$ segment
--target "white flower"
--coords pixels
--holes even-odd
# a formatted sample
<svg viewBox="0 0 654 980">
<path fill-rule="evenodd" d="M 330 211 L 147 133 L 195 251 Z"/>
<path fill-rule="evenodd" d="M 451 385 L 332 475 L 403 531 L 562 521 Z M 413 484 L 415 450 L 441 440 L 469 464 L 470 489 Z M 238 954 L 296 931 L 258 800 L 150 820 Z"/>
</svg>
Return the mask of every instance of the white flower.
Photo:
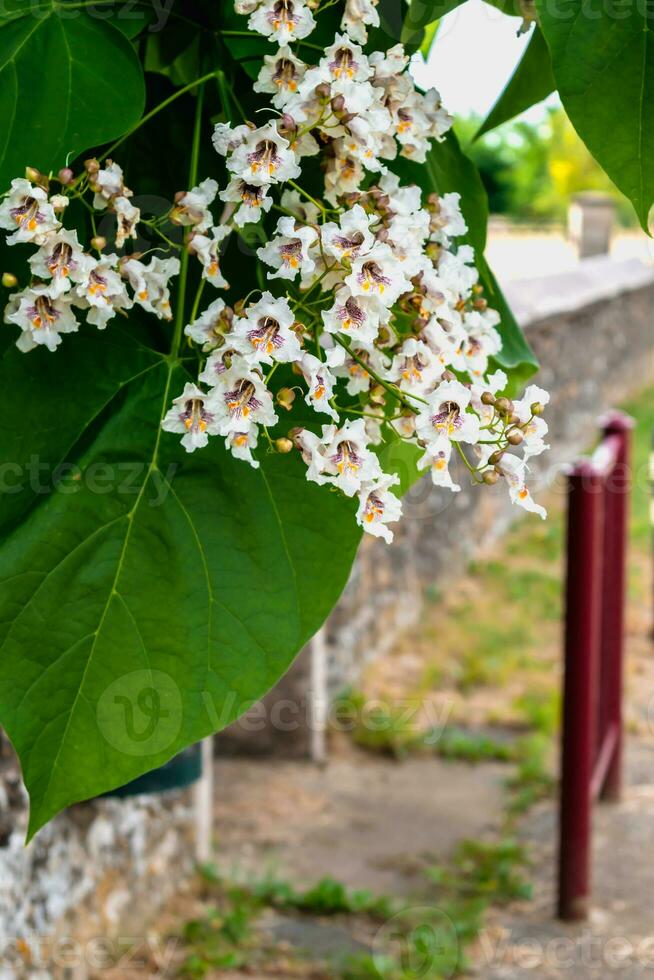
<svg viewBox="0 0 654 980">
<path fill-rule="evenodd" d="M 478 416 L 471 411 L 466 411 L 471 401 L 471 391 L 458 381 L 443 381 L 428 397 L 428 405 L 420 410 L 416 423 L 418 435 L 429 445 L 440 437 L 445 436 L 452 441 L 463 441 L 473 444 L 478 441 L 480 433 L 480 424 Z"/>
<path fill-rule="evenodd" d="M 434 485 L 447 488 L 454 492 L 460 492 L 461 486 L 453 482 L 449 470 L 449 464 L 452 452 L 452 443 L 446 438 L 440 438 L 428 445 L 426 452 L 417 463 L 419 469 L 429 468 Z"/>
<path fill-rule="evenodd" d="M 23 332 L 17 342 L 18 349 L 26 353 L 40 344 L 53 352 L 61 342 L 61 334 L 75 332 L 79 327 L 71 308 L 70 296 L 53 296 L 48 286 L 43 285 L 26 289 L 13 295 L 5 311 L 4 322 L 17 324 Z"/>
<path fill-rule="evenodd" d="M 306 403 L 318 411 L 329 415 L 336 421 L 340 420 L 338 414 L 329 403 L 332 396 L 335 379 L 327 364 L 311 353 L 305 352 L 299 362 L 299 367 L 310 389 L 305 398 Z"/>
<path fill-rule="evenodd" d="M 226 225 L 221 225 L 212 228 L 210 236 L 200 233 L 195 233 L 192 237 L 188 247 L 198 258 L 203 267 L 203 278 L 207 279 L 215 288 L 228 288 L 228 283 L 222 273 L 220 266 L 220 246 L 224 239 L 230 235 L 230 228 Z"/>
<path fill-rule="evenodd" d="M 549 402 L 550 398 L 550 393 L 536 385 L 530 384 L 525 390 L 522 398 L 514 401 L 514 412 L 519 418 L 522 423 L 526 422 L 533 416 L 532 406 L 538 404 L 545 407 Z"/>
<path fill-rule="evenodd" d="M 130 259 L 122 265 L 123 271 L 127 276 L 134 291 L 134 301 L 147 311 L 155 314 L 158 318 L 170 320 L 172 316 L 170 301 L 169 280 L 174 276 L 178 275 L 180 270 L 180 261 L 176 258 L 161 258 L 155 255 L 147 265 L 136 259 Z"/>
<path fill-rule="evenodd" d="M 505 452 L 499 464 L 499 468 L 506 479 L 509 487 L 509 494 L 512 502 L 526 510 L 534 513 L 545 519 L 547 515 L 546 509 L 534 501 L 526 485 L 526 463 L 514 455 Z"/>
<path fill-rule="evenodd" d="M 32 185 L 27 179 L 18 178 L 11 181 L 11 189 L 0 205 L 0 227 L 15 233 L 7 238 L 7 244 L 11 245 L 24 242 L 32 242 L 41 246 L 46 240 L 48 235 L 59 228 L 60 224 L 45 191 L 40 187 Z"/>
<path fill-rule="evenodd" d="M 302 278 L 310 276 L 315 269 L 315 262 L 309 251 L 318 239 L 318 233 L 314 228 L 303 226 L 296 227 L 296 220 L 288 215 L 279 219 L 275 237 L 266 245 L 257 250 L 258 257 L 277 271 L 267 273 L 268 279 L 281 278 L 292 280 L 301 272 Z"/>
<path fill-rule="evenodd" d="M 234 128 L 230 122 L 216 124 L 212 137 L 212 142 L 215 149 L 220 155 L 225 156 L 234 151 L 237 147 L 243 143 L 252 130 L 247 124 L 242 124 Z"/>
<path fill-rule="evenodd" d="M 126 197 L 132 196 L 132 191 L 125 187 L 122 168 L 116 163 L 108 160 L 106 168 L 99 170 L 92 180 L 91 185 L 95 193 L 93 204 L 94 208 L 101 210 L 107 206 L 107 202 L 119 196 Z"/>
<path fill-rule="evenodd" d="M 452 192 L 442 195 L 438 200 L 437 209 L 431 215 L 430 221 L 433 240 L 443 244 L 446 248 L 450 243 L 451 238 L 459 237 L 467 233 L 468 228 L 460 208 L 460 194 Z"/>
<path fill-rule="evenodd" d="M 345 213 L 338 224 L 331 222 L 325 223 L 321 229 L 321 236 L 323 247 L 326 253 L 333 256 L 340 261 L 344 259 L 351 260 L 362 254 L 370 252 L 375 242 L 374 236 L 370 231 L 370 225 L 375 223 L 379 220 L 376 214 L 369 215 L 359 204 L 355 204 L 353 208 Z"/>
<path fill-rule="evenodd" d="M 118 309 L 129 309 L 132 305 L 120 276 L 116 269 L 118 258 L 115 254 L 109 254 L 94 262 L 75 290 L 78 306 L 91 309 L 87 316 L 87 321 L 100 329 L 104 329 L 108 320 L 112 318 Z"/>
<path fill-rule="evenodd" d="M 124 196 L 119 196 L 113 200 L 113 206 L 117 219 L 116 248 L 121 248 L 127 238 L 136 239 L 137 235 L 136 227 L 140 219 L 140 210 L 136 207 Z"/>
<path fill-rule="evenodd" d="M 341 333 L 351 338 L 355 346 L 362 345 L 366 346 L 372 344 L 377 338 L 380 323 L 386 322 L 389 315 L 388 311 L 375 296 L 352 296 L 347 289 L 337 291 L 335 305 L 328 310 L 321 312 L 325 331 L 331 334 Z"/>
<path fill-rule="evenodd" d="M 227 166 L 231 172 L 247 183 L 258 185 L 263 185 L 286 181 L 298 177 L 301 171 L 288 140 L 279 134 L 274 123 L 269 123 L 255 130 L 249 130 L 244 142 L 239 145 L 228 159 Z"/>
<path fill-rule="evenodd" d="M 402 267 L 395 257 L 389 245 L 377 242 L 369 253 L 355 258 L 352 263 L 352 272 L 344 281 L 354 296 L 376 296 L 386 307 L 391 307 L 402 294 L 411 290 L 411 282 L 405 277 Z"/>
<path fill-rule="evenodd" d="M 378 50 L 371 53 L 369 57 L 369 61 L 374 70 L 374 82 L 381 83 L 386 80 L 395 78 L 403 73 L 409 62 L 409 58 L 406 53 L 402 44 L 396 44 L 391 48 L 384 52 Z"/>
<path fill-rule="evenodd" d="M 184 434 L 181 442 L 188 453 L 207 445 L 209 435 L 215 435 L 219 433 L 216 398 L 213 393 L 206 394 L 194 384 L 186 383 L 182 394 L 173 400 L 173 405 L 162 421 L 161 426 L 164 431 Z"/>
<path fill-rule="evenodd" d="M 386 372 L 386 365 L 381 351 L 373 345 L 366 347 L 352 345 L 352 354 L 347 353 L 341 346 L 328 354 L 328 363 L 333 367 L 333 371 L 336 376 L 348 379 L 346 389 L 349 394 L 354 395 L 367 392 L 375 382 L 372 376 L 366 368 L 367 365 L 378 375 L 383 377 Z M 351 355 L 356 353 L 356 358 Z"/>
<path fill-rule="evenodd" d="M 228 308 L 222 299 L 218 298 L 210 304 L 208 308 L 195 320 L 185 327 L 184 333 L 197 343 L 202 345 L 202 350 L 206 353 L 223 344 L 225 335 L 231 327 L 232 317 L 231 310 L 227 313 Z"/>
<path fill-rule="evenodd" d="M 325 176 L 325 198 L 331 205 L 336 205 L 340 196 L 347 193 L 358 191 L 364 177 L 364 168 L 358 156 L 351 153 L 350 149 L 346 147 L 344 140 L 338 139 L 333 143 L 331 148 L 334 155 L 328 159 L 328 169 Z"/>
<path fill-rule="evenodd" d="M 235 356 L 230 367 L 215 377 L 215 385 L 211 393 L 215 400 L 219 433 L 225 436 L 235 433 L 249 432 L 252 427 L 258 424 L 272 427 L 278 420 L 273 404 L 272 397 L 259 372 L 251 368 L 246 359 Z"/>
<path fill-rule="evenodd" d="M 345 34 L 337 34 L 332 45 L 325 49 L 325 55 L 320 61 L 319 66 L 324 79 L 331 83 L 333 94 L 341 93 L 349 83 L 367 81 L 373 73 L 367 58 L 359 45 L 355 43 Z"/>
<path fill-rule="evenodd" d="M 401 390 L 414 394 L 420 395 L 433 388 L 436 381 L 442 373 L 442 366 L 427 345 L 416 337 L 411 337 L 404 342 L 400 350 L 394 357 L 391 369 L 388 374 L 389 379 L 397 382 Z"/>
<path fill-rule="evenodd" d="M 393 539 L 393 534 L 386 524 L 399 520 L 402 514 L 402 502 L 388 489 L 400 482 L 398 476 L 385 474 L 373 482 L 363 484 L 358 492 L 359 504 L 356 516 L 357 523 L 368 533 L 376 537 L 382 537 L 387 543 L 391 543 Z"/>
<path fill-rule="evenodd" d="M 241 204 L 234 214 L 234 221 L 237 227 L 242 227 L 246 224 L 258 222 L 261 218 L 262 214 L 269 211 L 273 203 L 272 198 L 268 196 L 269 185 L 256 185 L 247 183 L 239 177 L 234 177 L 229 183 L 226 189 L 220 193 L 219 197 L 222 201 Z"/>
<path fill-rule="evenodd" d="M 248 23 L 248 28 L 261 34 L 280 45 L 285 45 L 309 35 L 315 27 L 315 20 L 311 11 L 302 0 L 267 0 L 251 14 Z"/>
<path fill-rule="evenodd" d="M 306 71 L 306 65 L 296 57 L 288 46 L 282 46 L 275 55 L 266 55 L 263 59 L 263 66 L 253 87 L 255 92 L 274 94 L 272 104 L 279 109 L 283 109 L 289 98 L 297 92 L 298 86 Z"/>
<path fill-rule="evenodd" d="M 380 21 L 376 6 L 379 0 L 346 0 L 345 10 L 341 25 L 341 29 L 347 32 L 350 37 L 362 44 L 367 41 L 367 35 L 366 26 L 379 27 Z"/>
<path fill-rule="evenodd" d="M 59 194 L 55 194 L 50 196 L 50 203 L 56 212 L 63 211 L 67 208 L 70 202 L 69 198 L 65 195 Z"/>
<path fill-rule="evenodd" d="M 66 292 L 71 288 L 71 282 L 78 282 L 85 277 L 95 261 L 93 257 L 84 253 L 79 244 L 76 231 L 63 229 L 50 235 L 36 253 L 29 258 L 31 273 L 41 279 L 51 279 L 50 294 L 54 297 Z"/>
<path fill-rule="evenodd" d="M 299 440 L 308 465 L 307 478 L 312 481 L 323 484 L 328 483 L 338 487 L 348 496 L 354 496 L 365 482 L 377 480 L 382 474 L 377 456 L 367 448 L 367 438 L 364 419 L 348 420 L 340 429 L 333 425 L 324 427 L 320 439 L 304 429 Z"/>
<path fill-rule="evenodd" d="M 247 350 L 252 352 L 260 363 L 270 364 L 274 361 L 289 362 L 300 360 L 302 353 L 297 336 L 292 329 L 295 318 L 286 298 L 276 298 L 266 290 L 259 301 L 248 308 L 244 317 L 235 322 L 232 336 L 243 341 Z"/>
<path fill-rule="evenodd" d="M 225 441 L 225 446 L 232 454 L 236 458 L 249 463 L 253 468 L 258 469 L 260 466 L 260 462 L 253 457 L 252 452 L 256 449 L 258 440 L 258 431 L 256 426 L 252 426 L 247 432 L 233 432 L 228 435 Z"/>
<path fill-rule="evenodd" d="M 198 185 L 180 196 L 173 210 L 173 214 L 176 222 L 184 226 L 193 226 L 197 232 L 205 232 L 213 226 L 213 219 L 209 206 L 215 198 L 219 187 L 214 179 L 207 178 Z"/>
</svg>

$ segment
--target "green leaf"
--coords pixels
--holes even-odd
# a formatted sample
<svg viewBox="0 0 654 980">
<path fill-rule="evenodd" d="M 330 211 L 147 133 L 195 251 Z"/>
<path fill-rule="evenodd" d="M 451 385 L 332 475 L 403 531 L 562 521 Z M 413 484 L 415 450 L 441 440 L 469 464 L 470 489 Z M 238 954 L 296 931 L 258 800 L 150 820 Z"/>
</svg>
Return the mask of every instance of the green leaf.
<svg viewBox="0 0 654 980">
<path fill-rule="evenodd" d="M 11 502 L 0 527 L 0 720 L 18 752 L 31 801 L 30 836 L 63 807 L 114 788 L 159 765 L 187 745 L 228 724 L 277 681 L 299 649 L 321 625 L 344 587 L 360 537 L 350 500 L 308 482 L 299 456 L 261 453 L 260 471 L 234 459 L 216 438 L 205 451 L 187 456 L 175 436 L 160 431 L 159 421 L 189 376 L 180 364 L 139 343 L 131 326 L 129 333 L 116 326 L 103 333 L 84 328 L 54 355 L 41 349 L 24 356 L 12 348 L 0 363 L 0 411 L 12 420 L 2 458 L 3 499 Z"/>
<path fill-rule="evenodd" d="M 644 230 L 648 231 L 648 218 L 654 195 L 654 11 L 651 3 L 626 3 L 621 0 L 561 0 L 554 8 L 540 0 L 538 4 L 541 27 L 550 49 L 555 79 L 564 106 L 575 128 L 592 154 L 621 191 L 631 200 Z"/>
<path fill-rule="evenodd" d="M 93 18 L 81 10 L 67 11 L 52 6 L 36 9 L 28 0 L 14 4 L 12 17 L 0 17 L 0 100 L 3 106 L 4 124 L 0 142 L 0 189 L 4 190 L 12 178 L 23 175 L 26 166 L 34 166 L 46 173 L 61 166 L 87 148 L 111 140 L 128 130 L 140 118 L 144 103 L 143 74 L 136 54 L 127 38 L 107 22 Z"/>
<path fill-rule="evenodd" d="M 457 191 L 461 196 L 460 206 L 468 227 L 468 233 L 464 240 L 475 248 L 477 266 L 488 303 L 500 312 L 501 322 L 499 327 L 504 347 L 496 359 L 498 365 L 510 371 L 513 390 L 517 391 L 538 368 L 538 363 L 511 311 L 484 257 L 488 215 L 487 195 L 477 168 L 471 159 L 462 151 L 455 133 L 451 129 L 442 142 L 434 144 L 428 154 L 426 164 L 421 165 L 400 160 L 392 167 L 406 179 L 416 183 L 428 192 L 433 191 L 440 194 Z"/>
<path fill-rule="evenodd" d="M 535 27 L 523 56 L 502 93 L 475 136 L 475 140 L 544 99 L 556 89 L 549 52 L 540 28 Z"/>
</svg>

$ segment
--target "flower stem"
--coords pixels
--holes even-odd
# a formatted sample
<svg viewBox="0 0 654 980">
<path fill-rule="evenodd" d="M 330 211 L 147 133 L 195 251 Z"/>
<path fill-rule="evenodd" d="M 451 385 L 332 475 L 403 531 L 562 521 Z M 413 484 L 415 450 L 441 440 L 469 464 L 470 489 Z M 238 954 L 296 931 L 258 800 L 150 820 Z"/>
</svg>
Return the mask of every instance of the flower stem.
<svg viewBox="0 0 654 980">
<path fill-rule="evenodd" d="M 181 344 L 184 321 L 186 292 L 188 276 L 189 256 L 188 249 L 184 249 L 181 258 L 178 296 L 173 336 L 171 346 L 171 356 L 177 358 Z M 189 173 L 189 187 L 194 186 L 197 180 L 202 116 L 204 97 L 204 88 L 201 88 L 198 94 L 195 112 L 195 117 Z"/>
</svg>

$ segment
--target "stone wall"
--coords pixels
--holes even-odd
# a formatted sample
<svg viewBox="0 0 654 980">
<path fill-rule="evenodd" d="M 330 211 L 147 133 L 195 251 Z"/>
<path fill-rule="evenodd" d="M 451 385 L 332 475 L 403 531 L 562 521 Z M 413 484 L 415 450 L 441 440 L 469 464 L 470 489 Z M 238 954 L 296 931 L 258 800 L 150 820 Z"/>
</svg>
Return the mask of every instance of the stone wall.
<svg viewBox="0 0 654 980">
<path fill-rule="evenodd" d="M 405 499 L 404 517 L 397 527 L 393 546 L 371 539 L 364 541 L 344 594 L 324 628 L 322 640 L 327 647 L 326 690 L 310 688 L 312 649 L 305 650 L 289 673 L 266 698 L 255 725 L 248 716 L 216 740 L 221 751 L 245 750 L 305 753 L 311 744 L 310 727 L 318 704 L 348 685 L 356 685 L 365 663 L 384 654 L 420 613 L 425 590 L 461 573 L 476 551 L 496 538 L 521 512 L 512 506 L 501 483 L 493 488 L 471 486 L 463 466 L 455 477 L 463 489 L 457 494 L 433 486 L 428 478 L 417 483 Z M 553 396 L 546 415 L 550 428 L 550 451 L 534 463 L 531 485 L 535 493 L 555 483 L 562 465 L 588 446 L 596 434 L 598 415 L 654 379 L 654 269 L 636 259 L 618 263 L 606 256 L 585 260 L 572 272 L 525 281 L 510 282 L 505 288 L 508 299 L 542 366 L 535 380 Z M 275 724 L 284 703 L 284 725 Z"/>
</svg>

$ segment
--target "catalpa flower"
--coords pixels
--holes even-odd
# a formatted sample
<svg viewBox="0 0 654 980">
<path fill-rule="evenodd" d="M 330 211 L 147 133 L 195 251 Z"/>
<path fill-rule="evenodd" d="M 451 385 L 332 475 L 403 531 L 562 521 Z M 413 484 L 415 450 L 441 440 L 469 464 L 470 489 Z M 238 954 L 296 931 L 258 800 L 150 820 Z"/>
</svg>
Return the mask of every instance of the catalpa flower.
<svg viewBox="0 0 654 980">
<path fill-rule="evenodd" d="M 529 490 L 526 485 L 526 462 L 509 453 L 505 453 L 498 465 L 501 472 L 506 478 L 509 488 L 509 494 L 512 502 L 529 512 L 535 513 L 543 519 L 547 516 L 546 509 L 534 501 Z"/>
<path fill-rule="evenodd" d="M 377 479 L 383 474 L 377 456 L 367 448 L 367 436 L 364 419 L 360 418 L 354 421 L 348 420 L 339 429 L 334 426 L 323 427 L 321 458 L 321 474 L 327 482 L 339 488 L 348 496 L 353 496 L 361 489 L 362 485 Z"/>
<path fill-rule="evenodd" d="M 18 178 L 11 181 L 11 189 L 0 205 L 0 227 L 15 232 L 7 238 L 7 245 L 25 242 L 33 242 L 38 245 L 43 245 L 49 234 L 61 227 L 46 193 L 41 187 L 33 186 L 28 179 Z"/>
<path fill-rule="evenodd" d="M 161 422 L 161 426 L 164 431 L 183 434 L 182 446 L 190 453 L 207 445 L 209 435 L 215 435 L 219 433 L 217 409 L 217 399 L 214 393 L 206 394 L 194 384 L 186 383 L 182 394 L 173 400 L 173 405 Z"/>
<path fill-rule="evenodd" d="M 234 214 L 234 223 L 239 227 L 243 227 L 247 224 L 257 222 L 261 219 L 262 213 L 268 212 L 272 206 L 273 200 L 268 194 L 269 186 L 263 185 L 248 184 L 239 177 L 235 177 L 229 183 L 226 189 L 220 193 L 219 197 L 223 201 L 240 205 Z"/>
<path fill-rule="evenodd" d="M 401 265 L 395 257 L 389 245 L 377 242 L 369 253 L 356 257 L 352 262 L 352 273 L 344 279 L 353 296 L 373 296 L 379 299 L 382 304 L 390 308 L 402 294 L 411 290 L 411 283 L 405 276 Z"/>
<path fill-rule="evenodd" d="M 137 239 L 137 234 L 136 227 L 140 219 L 140 210 L 136 207 L 124 196 L 119 196 L 113 200 L 113 206 L 117 219 L 116 248 L 120 249 L 128 238 Z"/>
<path fill-rule="evenodd" d="M 478 441 L 480 433 L 480 424 L 478 416 L 471 411 L 467 411 L 471 398 L 471 391 L 457 380 L 443 382 L 428 396 L 428 405 L 421 409 L 416 422 L 418 435 L 428 444 L 442 436 L 454 441 L 464 441 L 472 444 Z"/>
<path fill-rule="evenodd" d="M 278 420 L 274 410 L 272 397 L 259 372 L 252 369 L 245 359 L 235 356 L 230 367 L 218 376 L 211 393 L 216 399 L 219 433 L 225 436 L 235 433 L 249 432 L 252 427 L 258 424 L 272 427 Z"/>
<path fill-rule="evenodd" d="M 255 130 L 248 130 L 248 134 L 244 140 L 233 152 L 227 162 L 228 169 L 245 182 L 256 185 L 264 185 L 287 181 L 298 177 L 301 171 L 288 140 L 280 135 L 274 123 L 269 123 Z"/>
<path fill-rule="evenodd" d="M 400 389 L 409 393 L 420 395 L 432 389 L 442 373 L 443 368 L 428 346 L 422 340 L 412 337 L 404 341 L 400 350 L 395 356 L 390 370 L 388 374 L 388 378 L 398 383 Z"/>
<path fill-rule="evenodd" d="M 233 319 L 233 312 L 222 299 L 218 298 L 210 304 L 208 308 L 195 320 L 185 327 L 184 334 L 202 346 L 202 350 L 206 353 L 224 344 L 225 336 L 231 328 Z"/>
<path fill-rule="evenodd" d="M 230 233 L 229 225 L 220 225 L 212 228 L 210 236 L 200 233 L 194 233 L 189 242 L 189 250 L 197 256 L 203 268 L 202 276 L 216 288 L 228 288 L 228 283 L 222 273 L 220 265 L 220 246 Z"/>
<path fill-rule="evenodd" d="M 248 23 L 248 28 L 261 34 L 280 45 L 285 45 L 308 36 L 313 30 L 315 26 L 315 20 L 311 11 L 302 0 L 266 0 L 263 4 L 251 14 Z"/>
<path fill-rule="evenodd" d="M 92 188 L 95 192 L 93 205 L 98 211 L 106 208 L 108 202 L 118 197 L 126 198 L 132 196 L 132 191 L 125 186 L 123 171 L 119 165 L 108 159 L 106 167 L 97 171 L 92 178 Z"/>
<path fill-rule="evenodd" d="M 313 354 L 306 351 L 299 362 L 299 368 L 308 386 L 308 391 L 305 397 L 305 402 L 319 412 L 330 415 L 335 421 L 339 420 L 338 412 L 329 404 L 332 397 L 335 379 L 330 370 L 328 365 Z"/>
<path fill-rule="evenodd" d="M 341 93 L 350 83 L 367 81 L 373 73 L 367 57 L 360 46 L 354 42 L 345 34 L 337 34 L 333 44 L 326 48 L 325 55 L 319 62 L 319 66 L 323 79 L 331 83 L 333 93 Z"/>
<path fill-rule="evenodd" d="M 350 338 L 355 346 L 361 345 L 366 347 L 374 343 L 378 335 L 380 323 L 385 323 L 390 315 L 388 309 L 374 296 L 352 296 L 346 288 L 337 291 L 335 305 L 330 309 L 321 313 L 325 331 L 331 334 L 341 333 Z"/>
<path fill-rule="evenodd" d="M 83 308 L 91 308 L 86 320 L 100 329 L 105 329 L 108 320 L 114 316 L 118 309 L 129 309 L 132 305 L 120 276 L 116 269 L 119 259 L 114 253 L 95 261 L 76 287 L 76 303 Z"/>
<path fill-rule="evenodd" d="M 233 432 L 228 435 L 225 441 L 225 446 L 235 458 L 249 463 L 253 468 L 258 469 L 260 465 L 259 461 L 254 458 L 252 454 L 257 446 L 258 438 L 258 434 L 256 426 L 252 426 L 247 432 Z"/>
<path fill-rule="evenodd" d="M 40 345 L 45 346 L 52 353 L 61 342 L 61 334 L 75 332 L 78 328 L 78 323 L 71 308 L 71 301 L 68 295 L 53 296 L 48 286 L 43 285 L 29 288 L 13 295 L 5 310 L 4 317 L 5 322 L 18 325 L 22 332 L 15 345 L 23 352 L 27 352 Z"/>
<path fill-rule="evenodd" d="M 291 362 L 300 360 L 302 353 L 297 336 L 292 329 L 295 319 L 288 302 L 285 298 L 276 298 L 266 290 L 259 301 L 248 308 L 245 316 L 234 323 L 233 338 L 243 340 L 247 350 L 253 354 L 260 363 L 271 364 L 275 361 L 282 362 Z"/>
<path fill-rule="evenodd" d="M 193 226 L 197 232 L 205 232 L 213 226 L 213 218 L 209 206 L 214 201 L 219 187 L 214 179 L 207 178 L 196 187 L 180 195 L 172 212 L 175 222 L 184 226 Z"/>
<path fill-rule="evenodd" d="M 78 240 L 76 231 L 63 229 L 49 235 L 43 245 L 28 260 L 32 274 L 41 279 L 50 279 L 50 294 L 55 297 L 69 291 L 72 282 L 80 282 L 88 273 L 96 261 L 93 257 L 83 252 Z"/>
<path fill-rule="evenodd" d="M 399 477 L 394 474 L 382 476 L 373 482 L 364 483 L 358 492 L 359 504 L 356 516 L 357 523 L 368 533 L 376 537 L 382 537 L 387 543 L 391 543 L 393 539 L 393 533 L 386 524 L 399 520 L 402 514 L 402 504 L 396 495 L 390 492 L 390 487 L 399 484 Z"/>
<path fill-rule="evenodd" d="M 449 471 L 449 467 L 452 451 L 452 444 L 449 439 L 442 437 L 428 445 L 425 453 L 417 463 L 418 469 L 425 469 L 429 468 L 433 484 L 458 493 L 461 489 L 460 485 L 454 483 Z"/>
<path fill-rule="evenodd" d="M 364 45 L 367 40 L 367 33 L 366 26 L 379 27 L 380 23 L 379 15 L 376 9 L 379 0 L 346 0 L 345 11 L 340 27 L 354 40 Z"/>
<path fill-rule="evenodd" d="M 168 320 L 172 318 L 170 299 L 169 281 L 174 276 L 178 275 L 180 270 L 180 261 L 176 258 L 161 258 L 155 255 L 147 265 L 136 259 L 130 259 L 121 266 L 134 291 L 134 301 L 147 311 L 155 314 L 158 318 Z"/>
<path fill-rule="evenodd" d="M 288 215 L 279 219 L 275 237 L 267 245 L 257 249 L 257 256 L 277 271 L 267 273 L 268 279 L 281 278 L 294 280 L 299 272 L 303 278 L 312 275 L 316 265 L 309 252 L 318 239 L 318 233 L 314 228 L 303 226 L 296 227 L 296 220 Z"/>
<path fill-rule="evenodd" d="M 272 104 L 279 109 L 283 109 L 291 96 L 295 94 L 306 71 L 306 66 L 300 59 L 296 57 L 288 46 L 282 46 L 275 55 L 265 55 L 263 61 L 263 65 L 253 88 L 255 92 L 273 94 Z"/>
<path fill-rule="evenodd" d="M 324 251 L 340 261 L 345 260 L 351 261 L 360 255 L 369 253 L 375 242 L 374 236 L 370 230 L 370 225 L 379 221 L 378 216 L 374 214 L 368 214 L 359 204 L 355 204 L 353 208 L 344 214 L 339 224 L 328 222 L 321 227 L 321 238 Z"/>
</svg>

